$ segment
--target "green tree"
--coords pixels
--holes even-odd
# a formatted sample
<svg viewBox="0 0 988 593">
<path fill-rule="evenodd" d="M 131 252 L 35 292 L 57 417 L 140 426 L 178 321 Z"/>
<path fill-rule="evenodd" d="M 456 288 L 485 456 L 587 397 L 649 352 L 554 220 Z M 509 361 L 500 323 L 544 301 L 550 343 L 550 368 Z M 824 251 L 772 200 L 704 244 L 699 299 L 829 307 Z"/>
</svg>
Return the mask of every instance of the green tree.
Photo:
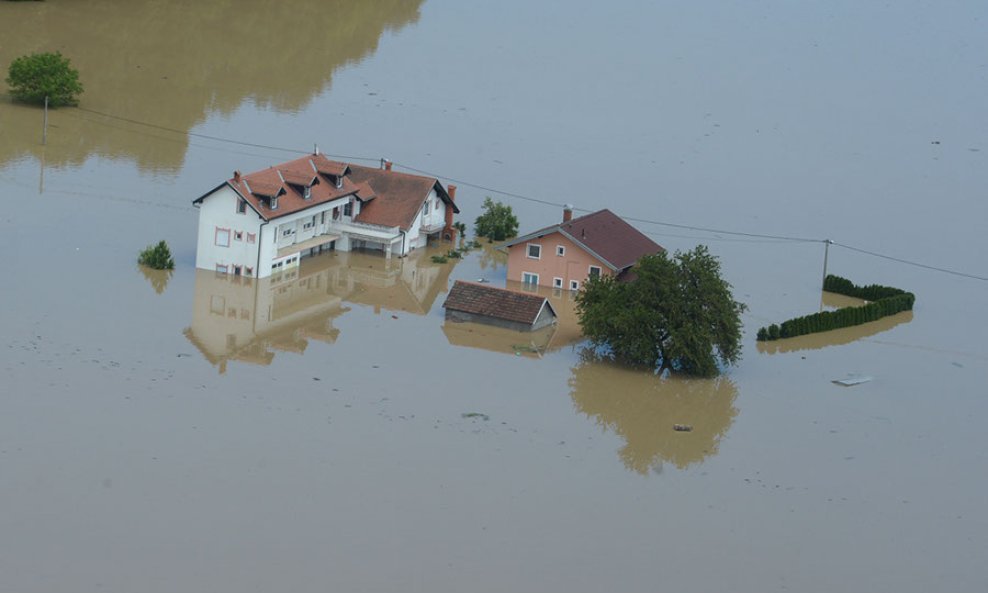
<svg viewBox="0 0 988 593">
<path fill-rule="evenodd" d="M 74 105 L 78 104 L 78 95 L 84 91 L 79 79 L 79 72 L 70 66 L 70 60 L 57 51 L 52 53 L 36 53 L 16 58 L 10 65 L 6 81 L 15 100 L 34 103 L 43 103 L 47 96 L 51 106 Z"/>
<path fill-rule="evenodd" d="M 501 241 L 517 235 L 519 225 L 518 218 L 514 215 L 511 207 L 500 202 L 494 202 L 490 197 L 486 197 L 483 206 L 484 211 L 475 221 L 475 232 L 477 236 L 488 238 L 488 241 Z"/>
<path fill-rule="evenodd" d="M 163 240 L 157 244 L 146 248 L 139 254 L 138 262 L 140 265 L 159 270 L 170 270 L 174 268 L 174 262 L 168 244 Z"/>
<path fill-rule="evenodd" d="M 696 376 L 713 376 L 719 373 L 718 361 L 725 365 L 736 364 L 741 358 L 741 315 L 746 306 L 733 299 L 730 284 L 721 278 L 719 260 L 702 245 L 691 251 L 645 256 L 636 264 L 631 281 L 620 282 L 609 276 L 589 280 L 577 297 L 577 310 L 583 331 L 595 348 L 604 348 L 618 361 L 638 366 L 673 370 Z"/>
</svg>

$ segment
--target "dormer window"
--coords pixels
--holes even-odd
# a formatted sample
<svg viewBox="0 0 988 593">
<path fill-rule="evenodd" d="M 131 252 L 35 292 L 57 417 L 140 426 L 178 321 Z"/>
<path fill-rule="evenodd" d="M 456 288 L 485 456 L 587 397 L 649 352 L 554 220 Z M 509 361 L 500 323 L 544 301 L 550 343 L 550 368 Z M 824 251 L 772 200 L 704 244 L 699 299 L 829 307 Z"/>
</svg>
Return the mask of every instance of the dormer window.
<svg viewBox="0 0 988 593">
<path fill-rule="evenodd" d="M 335 177 L 335 185 L 337 189 L 341 189 L 343 185 L 343 177 L 344 176 L 340 175 Z"/>
<path fill-rule="evenodd" d="M 306 185 L 303 189 L 303 199 L 307 200 L 311 198 L 311 187 L 307 186 Z"/>
<path fill-rule="evenodd" d="M 269 200 L 269 206 L 271 210 L 277 210 L 278 206 L 278 197 L 271 197 Z"/>
</svg>

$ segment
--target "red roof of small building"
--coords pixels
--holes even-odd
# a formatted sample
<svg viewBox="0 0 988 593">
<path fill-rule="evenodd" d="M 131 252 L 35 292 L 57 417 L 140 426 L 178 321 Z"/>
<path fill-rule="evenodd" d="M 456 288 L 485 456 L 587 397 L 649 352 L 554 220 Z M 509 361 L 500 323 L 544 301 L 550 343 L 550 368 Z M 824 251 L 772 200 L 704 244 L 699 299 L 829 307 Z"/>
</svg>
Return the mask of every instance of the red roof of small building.
<svg viewBox="0 0 988 593">
<path fill-rule="evenodd" d="M 560 232 L 589 253 L 616 271 L 623 270 L 633 265 L 644 255 L 653 255 L 665 249 L 609 210 L 604 209 L 599 211 L 564 222 L 543 228 L 505 243 L 504 247 L 509 248 L 532 239 Z"/>
<path fill-rule="evenodd" d="M 533 294 L 526 294 L 476 283 L 457 280 L 451 289 L 443 306 L 447 309 L 532 325 L 537 319 L 543 307 L 549 307 L 555 317 L 555 311 L 545 297 Z"/>
</svg>

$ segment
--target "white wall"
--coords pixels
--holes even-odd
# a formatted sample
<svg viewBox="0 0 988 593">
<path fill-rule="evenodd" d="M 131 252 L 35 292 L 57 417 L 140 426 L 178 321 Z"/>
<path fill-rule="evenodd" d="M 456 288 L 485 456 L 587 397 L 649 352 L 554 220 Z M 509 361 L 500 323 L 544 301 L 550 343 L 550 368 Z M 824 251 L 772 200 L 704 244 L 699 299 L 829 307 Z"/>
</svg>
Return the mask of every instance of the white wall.
<svg viewBox="0 0 988 593">
<path fill-rule="evenodd" d="M 419 212 L 408 232 L 408 239 L 406 242 L 406 251 L 401 255 L 406 255 L 412 249 L 426 246 L 427 240 L 427 235 L 420 232 L 423 226 L 427 227 L 435 225 L 445 225 L 445 220 L 446 204 L 440 199 L 434 187 L 430 192 L 426 202 L 430 204 L 428 215 L 423 215 L 423 208 L 420 207 Z"/>
<path fill-rule="evenodd" d="M 216 271 L 217 265 L 226 265 L 232 274 L 234 265 L 243 266 L 246 274 L 246 267 L 254 268 L 254 275 L 258 275 L 257 264 L 258 249 L 261 244 L 260 227 L 263 221 L 257 213 L 248 205 L 244 214 L 237 213 L 237 205 L 240 198 L 231 187 L 224 185 L 202 201 L 199 207 L 199 228 L 197 245 L 196 268 Z M 229 247 L 216 245 L 216 232 L 217 228 L 230 229 Z M 248 234 L 254 234 L 256 238 L 254 243 L 248 243 Z M 234 235 L 238 232 L 242 233 L 242 240 L 236 240 Z"/>
</svg>

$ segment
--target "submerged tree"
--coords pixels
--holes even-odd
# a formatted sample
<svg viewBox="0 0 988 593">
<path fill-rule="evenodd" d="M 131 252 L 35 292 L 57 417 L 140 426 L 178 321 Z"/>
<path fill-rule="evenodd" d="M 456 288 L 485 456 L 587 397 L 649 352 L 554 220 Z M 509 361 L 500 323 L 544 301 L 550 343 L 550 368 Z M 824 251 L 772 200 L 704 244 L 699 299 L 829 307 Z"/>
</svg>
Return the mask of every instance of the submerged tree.
<svg viewBox="0 0 988 593">
<path fill-rule="evenodd" d="M 15 100 L 34 103 L 44 103 L 46 96 L 51 106 L 75 105 L 78 103 L 78 95 L 84 91 L 79 79 L 79 73 L 61 53 L 57 52 L 37 53 L 17 58 L 10 65 L 6 81 Z"/>
<path fill-rule="evenodd" d="M 475 221 L 475 232 L 478 237 L 487 237 L 489 241 L 501 241 L 516 235 L 519 227 L 519 222 L 511 207 L 500 202 L 494 202 L 490 197 L 486 197 L 483 206 L 484 211 Z"/>
<path fill-rule="evenodd" d="M 159 270 L 170 270 L 174 268 L 174 262 L 168 244 L 163 240 L 157 244 L 146 248 L 139 254 L 138 262 L 140 265 Z"/>
<path fill-rule="evenodd" d="M 741 357 L 741 314 L 746 307 L 733 299 L 730 285 L 720 277 L 720 261 L 701 245 L 691 251 L 676 253 L 671 257 L 664 253 L 643 257 L 634 268 L 631 281 L 620 282 L 609 276 L 590 279 L 577 296 L 577 308 L 583 332 L 595 347 L 607 349 L 614 359 L 628 364 L 679 371 L 689 375 L 712 376 L 719 373 L 718 361 L 725 365 L 735 364 Z"/>
</svg>

